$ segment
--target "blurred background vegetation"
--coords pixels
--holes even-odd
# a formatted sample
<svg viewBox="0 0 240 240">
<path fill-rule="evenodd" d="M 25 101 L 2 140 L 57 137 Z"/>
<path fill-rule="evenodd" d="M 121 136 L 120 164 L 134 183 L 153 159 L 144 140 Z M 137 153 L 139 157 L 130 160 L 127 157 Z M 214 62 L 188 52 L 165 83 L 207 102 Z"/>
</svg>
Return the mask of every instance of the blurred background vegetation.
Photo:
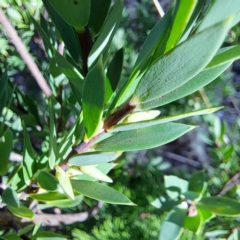
<svg viewBox="0 0 240 240">
<path fill-rule="evenodd" d="M 47 230 L 63 233 L 71 239 L 101 239 L 108 240 L 113 239 L 117 240 L 158 239 L 160 226 L 165 214 L 151 205 L 153 200 L 163 194 L 163 174 L 173 174 L 184 179 L 189 179 L 192 173 L 202 169 L 206 172 L 208 184 L 208 190 L 211 194 L 225 196 L 235 199 L 240 200 L 240 139 L 239 135 L 240 121 L 240 61 L 236 61 L 234 65 L 212 83 L 203 89 L 187 97 L 165 106 L 161 107 L 161 115 L 171 115 L 209 107 L 224 106 L 222 110 L 213 115 L 199 116 L 185 120 L 187 124 L 199 125 L 198 128 L 175 141 L 162 147 L 146 151 L 126 153 L 117 160 L 117 166 L 109 173 L 114 182 L 111 186 L 123 193 L 139 206 L 135 207 L 119 206 L 105 204 L 101 206 L 94 200 L 85 199 L 81 206 L 70 209 L 60 209 L 65 213 L 71 213 L 85 211 L 97 206 L 97 213 L 82 223 L 77 223 L 67 226 L 60 226 L 52 228 L 46 227 Z M 122 82 L 128 77 L 140 48 L 149 32 L 158 20 L 159 16 L 152 1 L 146 0 L 124 0 L 123 19 L 114 39 L 112 48 L 118 49 L 124 45 L 124 69 L 122 77 Z M 30 15 L 39 21 L 41 12 L 44 17 L 48 17 L 39 0 L 0 0 L 0 5 L 10 20 L 41 70 L 44 76 L 48 77 L 49 62 L 43 46 L 42 39 L 35 28 Z M 0 69 L 4 69 L 8 66 L 12 83 L 17 85 L 21 91 L 36 99 L 40 98 L 39 88 L 16 50 L 7 40 L 0 25 Z M 240 218 L 231 218 L 216 217 L 207 224 L 204 230 L 209 238 L 218 236 L 221 231 L 213 233 L 212 230 L 231 230 L 240 227 Z M 240 25 L 236 25 L 231 31 L 224 44 L 226 47 L 235 44 L 240 44 Z M 201 235 L 197 237 L 187 230 L 180 239 L 204 239 Z M 169 1 L 165 0 L 160 2 L 165 12 L 170 6 Z M 41 147 L 37 138 L 34 143 L 35 148 Z M 54 31 L 54 26 L 49 30 Z M 45 106 L 41 106 L 43 112 Z M 20 144 L 16 142 L 16 148 Z"/>
</svg>

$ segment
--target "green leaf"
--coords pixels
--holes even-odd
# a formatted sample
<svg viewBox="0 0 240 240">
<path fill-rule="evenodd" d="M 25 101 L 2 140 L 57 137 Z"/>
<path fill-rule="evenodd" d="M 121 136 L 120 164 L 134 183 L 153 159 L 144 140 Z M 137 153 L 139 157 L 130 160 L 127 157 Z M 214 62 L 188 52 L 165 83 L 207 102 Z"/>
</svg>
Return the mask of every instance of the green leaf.
<svg viewBox="0 0 240 240">
<path fill-rule="evenodd" d="M 20 206 L 20 202 L 19 200 L 16 192 L 10 188 L 8 188 L 4 190 L 2 194 L 2 201 L 8 205 L 9 206 L 16 207 L 14 208 L 19 208 Z"/>
<path fill-rule="evenodd" d="M 189 183 L 188 190 L 191 191 L 198 193 L 199 193 L 200 197 L 203 194 L 206 189 L 207 185 L 206 181 L 205 180 L 205 175 L 203 171 L 198 171 L 200 172 L 195 172 L 191 177 L 189 181 Z"/>
<path fill-rule="evenodd" d="M 113 204 L 130 205 L 135 205 L 135 204 L 131 202 L 128 198 L 121 193 L 111 188 L 99 183 L 90 181 L 76 180 L 71 180 L 72 185 L 74 190 L 75 191 L 85 196 L 101 201 Z"/>
<path fill-rule="evenodd" d="M 70 180 L 68 176 L 62 168 L 58 166 L 55 166 L 56 172 L 56 178 L 58 179 L 59 183 L 59 184 L 65 193 L 73 200 L 74 200 L 74 195 L 72 186 Z"/>
<path fill-rule="evenodd" d="M 187 181 L 182 179 L 175 176 L 164 176 L 164 184 L 166 191 L 168 195 L 171 199 L 174 199 L 181 195 L 182 193 L 187 191 L 188 187 L 188 183 Z"/>
<path fill-rule="evenodd" d="M 79 42 L 77 38 L 77 35 L 74 28 L 68 24 L 62 19 L 51 5 L 48 0 L 42 0 L 46 9 L 51 17 L 51 18 L 62 38 L 69 52 L 75 61 L 78 62 L 79 59 L 81 55 L 81 51 Z"/>
<path fill-rule="evenodd" d="M 197 234 L 200 232 L 202 224 L 202 219 L 200 214 L 198 212 L 196 216 L 186 216 L 184 224 L 184 228 L 194 232 Z"/>
<path fill-rule="evenodd" d="M 240 7 L 239 0 L 226 1 L 222 0 L 218 0 L 216 1 L 212 1 L 210 6 L 201 23 L 198 29 L 198 33 L 199 32 L 207 28 L 208 27 L 218 23 L 230 17 L 237 16 L 238 16 L 232 23 L 231 27 L 235 25 L 239 20 L 240 14 Z M 224 9 L 224 11 L 221 10 Z"/>
<path fill-rule="evenodd" d="M 68 163 L 71 165 L 80 166 L 85 166 L 94 165 L 98 164 L 105 163 L 112 161 L 116 159 L 120 156 L 120 153 L 108 152 L 89 152 L 91 153 L 86 153 L 78 155 L 76 155 L 69 159 Z"/>
<path fill-rule="evenodd" d="M 103 24 L 108 12 L 111 2 L 111 0 L 91 0 L 91 8 L 90 17 L 88 25 L 90 27 L 94 34 L 96 36 L 99 32 Z"/>
<path fill-rule="evenodd" d="M 30 197 L 39 201 L 47 202 L 54 201 L 69 200 L 69 199 L 66 194 L 61 193 L 57 192 L 46 192 L 48 193 L 35 194 L 31 194 L 29 195 Z"/>
<path fill-rule="evenodd" d="M 36 224 L 33 230 L 32 237 L 31 235 L 31 240 L 36 240 L 37 238 L 37 234 L 40 232 L 41 226 L 42 223 L 37 223 L 39 224 Z"/>
<path fill-rule="evenodd" d="M 94 62 L 98 59 L 100 55 L 108 49 L 110 45 L 119 23 L 121 19 L 123 4 L 122 0 L 118 0 L 116 4 L 113 7 L 112 11 L 105 21 L 104 25 L 102 27 L 98 37 L 91 50 L 88 57 L 88 65 L 89 69 L 90 69 Z"/>
<path fill-rule="evenodd" d="M 123 61 L 124 53 L 123 48 L 120 48 L 115 54 L 112 60 L 109 65 L 107 72 L 106 85 L 106 91 L 105 102 L 107 103 L 110 99 L 112 95 L 116 89 L 121 77 L 121 74 L 123 65 Z"/>
<path fill-rule="evenodd" d="M 201 216 L 203 222 L 206 223 L 207 222 L 214 217 L 215 217 L 215 214 L 210 212 L 203 209 L 199 209 L 199 207 L 197 210 L 198 212 Z"/>
<path fill-rule="evenodd" d="M 219 110 L 223 108 L 222 107 L 218 107 L 216 108 L 212 108 L 195 111 L 186 113 L 180 114 L 174 116 L 170 116 L 158 118 L 152 120 L 142 121 L 130 123 L 125 124 L 123 123 L 113 126 L 114 127 L 108 130 L 110 132 L 126 131 L 129 130 L 137 129 L 145 127 L 152 126 L 165 123 L 179 120 L 187 117 L 200 115 L 209 114 Z"/>
<path fill-rule="evenodd" d="M 51 232 L 41 232 L 37 234 L 37 240 L 67 240 L 67 238 L 59 234 Z"/>
<path fill-rule="evenodd" d="M 168 213 L 162 224 L 160 231 L 160 233 L 159 240 L 177 240 L 181 236 L 187 212 L 187 208 L 186 207 L 182 208 L 181 206 L 178 206 L 176 207 Z"/>
<path fill-rule="evenodd" d="M 167 42 L 166 49 L 165 51 L 168 51 L 177 45 L 178 42 L 188 23 L 196 5 L 197 1 L 198 0 L 194 0 L 184 1 L 178 0 L 176 5 L 177 9 L 177 11 L 174 20 L 169 38 Z"/>
<path fill-rule="evenodd" d="M 230 46 L 232 47 L 228 47 L 220 49 L 220 52 L 217 54 L 215 56 L 211 61 L 206 67 L 205 69 L 217 66 L 223 64 L 228 63 L 240 58 L 240 46 Z"/>
<path fill-rule="evenodd" d="M 27 131 L 24 123 L 23 123 L 24 139 L 24 151 L 22 164 L 23 168 L 23 174 L 25 182 L 28 186 L 30 183 L 30 181 L 34 173 L 35 173 L 34 168 L 35 162 L 35 158 L 36 154 L 33 148 Z"/>
<path fill-rule="evenodd" d="M 1 135 L 0 142 L 0 151 L 1 155 L 0 162 L 0 176 L 2 176 L 6 173 L 8 169 L 9 157 L 13 147 L 13 135 L 10 129 L 7 129 L 4 133 L 2 137 Z"/>
<path fill-rule="evenodd" d="M 199 208 L 210 212 L 220 216 L 224 216 L 235 217 L 240 216 L 240 203 L 237 201 L 230 199 L 226 198 L 214 197 L 205 197 L 207 198 L 203 198 L 196 204 L 197 208 Z"/>
<path fill-rule="evenodd" d="M 229 234 L 229 230 L 216 230 L 208 232 L 207 233 L 206 231 L 205 236 L 211 239 L 216 239 L 216 237 L 218 237 L 222 235 L 227 235 Z"/>
<path fill-rule="evenodd" d="M 95 150 L 102 151 L 133 151 L 147 149 L 156 147 L 167 143 L 172 141 L 187 132 L 191 130 L 196 127 L 181 124 L 173 123 L 164 123 L 166 124 L 161 124 L 153 126 L 132 130 L 117 133 L 111 137 L 108 138 L 98 143 L 94 146 Z"/>
<path fill-rule="evenodd" d="M 83 83 L 83 77 L 81 73 L 68 61 L 61 55 L 57 52 L 55 52 L 55 56 L 56 62 L 62 73 L 67 77 L 69 81 L 73 92 L 79 104 L 81 104 L 81 99 Z"/>
<path fill-rule="evenodd" d="M 90 71 L 89 71 L 86 77 L 83 88 L 82 107 L 83 105 L 83 122 L 86 130 L 86 134 L 88 138 L 90 138 L 95 134 L 98 129 L 102 119 L 104 103 L 105 93 L 105 76 L 101 58 L 98 62 Z"/>
<path fill-rule="evenodd" d="M 82 200 L 82 196 L 75 196 L 75 199 L 74 200 L 68 199 L 60 200 L 46 201 L 46 204 L 50 206 L 62 208 L 73 208 L 71 207 L 79 206 L 81 204 Z"/>
<path fill-rule="evenodd" d="M 208 84 L 221 74 L 224 71 L 233 63 L 231 62 L 222 65 L 207 69 L 204 70 L 182 86 L 171 92 L 162 97 L 154 99 L 154 100 L 144 103 L 139 106 L 139 109 L 146 110 L 161 106 L 188 95 L 198 90 Z"/>
<path fill-rule="evenodd" d="M 54 191 L 56 190 L 58 186 L 58 182 L 56 178 L 51 174 L 47 172 L 43 171 L 41 171 L 38 176 L 38 183 L 42 188 L 47 190 L 50 191 Z"/>
<path fill-rule="evenodd" d="M 149 101 L 162 96 L 181 86 L 199 73 L 208 63 L 212 58 L 222 43 L 229 28 L 229 24 L 230 20 L 229 20 L 213 26 L 193 36 L 173 49 L 171 52 L 166 54 L 154 63 L 148 70 L 139 83 L 136 89 L 135 94 L 130 102 L 134 105 L 138 105 L 140 103 Z"/>
<path fill-rule="evenodd" d="M 49 140 L 49 165 L 50 169 L 53 169 L 56 161 L 56 155 L 57 143 L 56 145 L 57 139 L 55 126 L 54 119 L 54 113 L 52 100 L 50 98 L 49 105 L 49 111 L 50 123 Z"/>
<path fill-rule="evenodd" d="M 22 218 L 31 219 L 34 217 L 34 213 L 28 208 L 24 206 L 21 206 L 17 208 L 12 206 L 9 206 L 8 204 L 8 210 L 13 214 L 18 217 Z"/>
<path fill-rule="evenodd" d="M 3 95 L 6 90 L 8 79 L 8 75 L 6 70 L 1 76 L 0 79 L 0 100 L 2 99 Z"/>
<path fill-rule="evenodd" d="M 84 31 L 84 28 L 87 24 L 89 20 L 90 15 L 91 1 L 92 0 L 77 0 L 73 1 L 63 0 L 60 2 L 57 0 L 48 0 L 56 11 L 69 25 L 73 26 L 76 30 L 80 32 Z"/>
</svg>

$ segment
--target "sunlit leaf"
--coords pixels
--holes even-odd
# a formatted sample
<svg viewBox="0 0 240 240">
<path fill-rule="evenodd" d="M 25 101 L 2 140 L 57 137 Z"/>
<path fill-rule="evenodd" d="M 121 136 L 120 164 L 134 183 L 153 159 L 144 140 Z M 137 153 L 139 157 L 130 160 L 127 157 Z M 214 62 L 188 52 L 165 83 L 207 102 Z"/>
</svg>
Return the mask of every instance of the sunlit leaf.
<svg viewBox="0 0 240 240">
<path fill-rule="evenodd" d="M 187 132 L 193 129 L 195 127 L 186 125 L 174 123 L 164 123 L 166 124 L 161 124 L 153 126 L 132 130 L 117 133 L 111 137 L 108 138 L 96 144 L 96 145 L 92 147 L 99 151 L 133 151 L 152 148 L 159 146 L 172 141 Z"/>
<path fill-rule="evenodd" d="M 69 199 L 66 194 L 61 193 L 57 192 L 48 192 L 44 193 L 36 194 L 31 194 L 29 195 L 30 197 L 39 201 L 49 202 L 52 201 L 56 201 L 67 200 Z"/>
<path fill-rule="evenodd" d="M 203 198 L 196 204 L 197 208 L 199 208 L 210 212 L 220 216 L 226 216 L 233 217 L 240 216 L 240 204 L 238 201 L 226 198 L 218 197 L 205 197 L 207 198 Z"/>
<path fill-rule="evenodd" d="M 113 204 L 130 205 L 135 205 L 135 204 L 131 202 L 128 198 L 121 193 L 111 188 L 99 183 L 90 181 L 76 180 L 71 180 L 72 185 L 74 190 L 75 191 L 85 196 L 101 201 Z"/>
<path fill-rule="evenodd" d="M 8 188 L 4 190 L 2 194 L 2 201 L 8 205 L 9 206 L 11 206 L 16 208 L 20 207 L 20 202 L 18 198 L 17 194 L 13 189 L 9 188 Z"/>
<path fill-rule="evenodd" d="M 67 238 L 59 234 L 53 232 L 49 232 L 49 231 L 47 232 L 39 232 L 37 235 L 37 240 L 67 240 Z"/>
<path fill-rule="evenodd" d="M 86 130 L 86 134 L 88 138 L 92 137 L 96 132 L 98 129 L 102 119 L 104 103 L 105 94 L 105 76 L 101 58 L 98 62 L 90 71 L 87 75 L 84 83 L 83 90 L 82 104 L 83 106 L 83 122 Z"/>
<path fill-rule="evenodd" d="M 31 219 L 34 217 L 34 213 L 28 208 L 24 206 L 21 206 L 17 208 L 12 206 L 8 205 L 8 208 L 11 213 L 18 217 L 24 218 Z"/>
<path fill-rule="evenodd" d="M 186 216 L 184 224 L 184 228 L 194 232 L 197 233 L 201 230 L 202 223 L 202 219 L 200 214 L 198 213 L 197 212 L 196 216 Z"/>
<path fill-rule="evenodd" d="M 230 20 L 228 20 L 215 25 L 193 36 L 179 45 L 171 51 L 156 61 L 148 70 L 139 83 L 136 89 L 135 94 L 131 101 L 134 106 L 140 103 L 150 101 L 156 98 L 158 98 L 170 92 L 184 84 L 199 73 L 208 63 L 212 58 L 222 43 L 229 28 L 229 24 Z"/>
<path fill-rule="evenodd" d="M 77 31 L 81 32 L 84 30 L 84 26 L 86 26 L 89 20 L 90 15 L 91 1 L 92 0 L 77 0 L 73 1 L 63 0 L 60 2 L 57 0 L 48 0 L 59 15 L 70 25 L 74 27 Z"/>
</svg>

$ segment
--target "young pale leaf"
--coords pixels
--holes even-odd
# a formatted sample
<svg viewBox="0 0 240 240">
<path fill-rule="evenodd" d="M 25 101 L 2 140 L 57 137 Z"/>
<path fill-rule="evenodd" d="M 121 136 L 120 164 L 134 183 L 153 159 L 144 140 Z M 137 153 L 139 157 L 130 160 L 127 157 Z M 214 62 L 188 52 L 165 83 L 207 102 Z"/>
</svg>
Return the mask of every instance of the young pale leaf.
<svg viewBox="0 0 240 240">
<path fill-rule="evenodd" d="M 49 140 L 49 165 L 50 169 L 53 169 L 56 161 L 56 154 L 57 144 L 56 146 L 57 139 L 55 126 L 54 119 L 55 119 L 54 116 L 53 104 L 51 100 L 49 102 L 49 111 L 50 123 Z"/>
<path fill-rule="evenodd" d="M 49 191 L 53 191 L 57 190 L 58 185 L 58 181 L 57 180 L 53 175 L 47 172 L 43 171 L 41 171 L 38 176 L 38 183 L 42 188 L 47 190 Z"/>
<path fill-rule="evenodd" d="M 132 123 L 144 121 L 151 120 L 155 118 L 160 115 L 161 112 L 158 110 L 148 110 L 150 111 L 139 112 L 135 112 L 131 114 L 127 117 L 124 119 L 123 124 L 124 125 L 130 123 Z"/>
<path fill-rule="evenodd" d="M 89 54 L 88 61 L 88 67 L 91 68 L 94 62 L 98 59 L 101 54 L 107 50 L 111 42 L 121 19 L 123 4 L 122 0 L 118 0 L 116 4 L 113 6 L 113 10 L 105 21 L 105 22 L 100 32 L 98 37 L 91 50 Z"/>
<path fill-rule="evenodd" d="M 168 195 L 171 199 L 174 199 L 180 195 L 182 194 L 180 193 L 186 192 L 188 188 L 188 183 L 187 181 L 182 179 L 175 176 L 164 176 L 164 185 L 166 189 L 166 191 Z"/>
<path fill-rule="evenodd" d="M 5 203 L 9 206 L 16 207 L 14 208 L 19 208 L 20 206 L 20 202 L 19 200 L 16 192 L 10 188 L 8 188 L 4 190 L 2 194 L 2 199 L 3 203 Z"/>
<path fill-rule="evenodd" d="M 58 180 L 60 185 L 65 193 L 73 200 L 74 200 L 74 195 L 72 186 L 69 178 L 65 172 L 61 167 L 57 166 L 55 167 L 56 171 L 56 177 Z"/>
<path fill-rule="evenodd" d="M 13 144 L 13 135 L 10 129 L 8 129 L 4 132 L 3 136 L 0 137 L 0 151 L 1 155 L 0 160 L 0 176 L 2 176 L 6 173 L 8 169 L 9 157 L 12 150 Z"/>
<path fill-rule="evenodd" d="M 179 239 L 179 238 L 181 235 L 183 229 L 184 223 L 187 213 L 187 209 L 186 207 L 184 208 L 177 206 L 169 212 L 163 222 L 161 227 L 160 232 L 159 240 L 168 240 Z"/>
<path fill-rule="evenodd" d="M 57 0 L 48 0 L 52 6 L 61 17 L 70 25 L 74 27 L 77 31 L 82 32 L 84 31 L 84 28 L 87 24 L 89 20 L 90 15 L 91 1 L 92 0 L 74 0 L 76 1 L 61 0 L 60 2 Z"/>
<path fill-rule="evenodd" d="M 233 62 L 229 62 L 212 68 L 206 69 L 201 72 L 185 84 L 184 85 L 169 93 L 162 97 L 154 99 L 154 100 L 139 105 L 139 109 L 144 110 L 146 110 L 164 105 L 171 102 L 186 96 L 196 91 L 210 83 L 212 81 L 228 68 L 232 63 Z"/>
<path fill-rule="evenodd" d="M 36 154 L 32 146 L 28 133 L 24 124 L 23 122 L 24 140 L 24 152 L 22 165 L 23 167 L 23 174 L 25 182 L 28 185 L 30 182 L 30 180 L 35 172 L 34 171 L 34 167 L 35 161 L 34 159 Z"/>
<path fill-rule="evenodd" d="M 116 125 L 111 129 L 108 131 L 110 132 L 114 132 L 131 130 L 156 125 L 165 123 L 179 120 L 187 117 L 200 115 L 209 114 L 219 110 L 223 108 L 221 107 L 215 107 L 217 108 L 212 108 L 201 110 L 185 113 L 173 116 L 158 118 L 151 120 L 136 122 L 124 124 L 125 123 Z"/>
<path fill-rule="evenodd" d="M 220 216 L 224 216 L 235 217 L 240 216 L 240 203 L 237 201 L 231 199 L 219 197 L 205 197 L 207 198 L 203 198 L 196 204 L 197 208 L 199 208 L 210 212 Z"/>
<path fill-rule="evenodd" d="M 187 82 L 201 71 L 205 67 L 215 54 L 222 43 L 229 28 L 229 22 L 232 20 L 228 20 L 215 25 L 193 36 L 173 49 L 171 52 L 166 54 L 155 62 L 148 70 L 139 83 L 136 89 L 135 94 L 131 101 L 133 105 L 137 105 L 143 102 L 147 102 L 160 97 L 172 91 Z"/>
<path fill-rule="evenodd" d="M 207 184 L 205 180 L 205 175 L 203 171 L 199 171 L 199 172 L 194 173 L 191 177 L 189 181 L 189 183 L 188 190 L 191 191 L 198 193 L 201 195 L 203 194 L 206 189 L 207 185 Z"/>
<path fill-rule="evenodd" d="M 34 213 L 28 208 L 24 206 L 21 206 L 17 208 L 16 207 L 10 206 L 8 204 L 8 208 L 10 212 L 16 216 L 21 218 L 32 219 L 34 215 Z"/>
<path fill-rule="evenodd" d="M 108 12 L 111 2 L 111 0 L 91 0 L 91 8 L 90 17 L 88 25 L 90 27 L 94 34 L 96 36 L 99 32 L 103 24 Z"/>
<path fill-rule="evenodd" d="M 74 28 L 68 24 L 62 19 L 49 2 L 48 0 L 42 0 L 47 11 L 51 17 L 52 20 L 57 29 L 61 36 L 69 52 L 75 61 L 76 62 L 78 61 L 81 55 L 81 51 L 79 42 L 78 41 L 76 33 Z"/>
<path fill-rule="evenodd" d="M 112 60 L 109 65 L 107 72 L 106 85 L 106 91 L 105 102 L 107 103 L 116 89 L 120 79 L 123 65 L 123 57 L 124 55 L 123 48 L 120 48 L 115 54 Z"/>
<path fill-rule="evenodd" d="M 196 5 L 197 1 L 198 0 L 194 0 L 184 1 L 178 0 L 176 5 L 177 9 L 170 35 L 168 39 L 165 52 L 166 52 L 170 50 L 177 45 L 178 42 L 188 23 Z"/>
<path fill-rule="evenodd" d="M 211 2 L 210 7 L 204 17 L 197 31 L 199 32 L 203 30 L 228 18 L 234 16 L 236 16 L 236 18 L 232 23 L 231 27 L 235 25 L 240 19 L 239 20 L 240 14 L 240 1 L 238 0 L 227 1 L 223 0 L 217 0 Z M 221 11 L 221 9 L 224 9 L 224 11 Z"/>
<path fill-rule="evenodd" d="M 103 112 L 105 93 L 105 76 L 101 58 L 99 60 L 95 66 L 88 73 L 85 80 L 83 88 L 82 104 L 83 108 L 83 122 L 86 130 L 86 134 L 88 138 L 91 138 L 95 133 L 98 129 L 101 122 Z"/>
<path fill-rule="evenodd" d="M 107 176 L 107 175 L 103 173 L 98 169 L 94 166 L 82 166 L 78 168 L 80 169 L 80 171 L 85 174 L 91 177 L 101 181 L 112 183 L 112 179 Z"/>
<path fill-rule="evenodd" d="M 48 193 L 35 194 L 31 194 L 29 195 L 30 197 L 39 201 L 47 202 L 54 201 L 58 201 L 67 200 L 69 199 L 66 194 L 64 194 L 57 192 L 46 192 Z"/>
<path fill-rule="evenodd" d="M 152 148 L 157 147 L 172 141 L 179 137 L 185 133 L 191 130 L 196 127 L 181 124 L 173 123 L 166 123 L 157 125 L 128 131 L 120 132 L 96 144 L 93 148 L 100 151 L 133 151 Z"/>
<path fill-rule="evenodd" d="M 121 193 L 111 188 L 99 183 L 90 181 L 76 180 L 71 180 L 71 181 L 74 191 L 79 193 L 90 198 L 105 202 L 112 204 L 129 205 L 135 205 L 135 204 L 131 202 L 128 198 Z"/>
</svg>

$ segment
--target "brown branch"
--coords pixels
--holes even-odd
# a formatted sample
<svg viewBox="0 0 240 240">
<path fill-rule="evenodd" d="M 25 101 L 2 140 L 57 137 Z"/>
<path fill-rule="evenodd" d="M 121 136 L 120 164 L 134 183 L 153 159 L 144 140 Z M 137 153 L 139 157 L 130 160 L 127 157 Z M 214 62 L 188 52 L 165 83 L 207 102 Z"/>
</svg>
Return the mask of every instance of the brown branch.
<svg viewBox="0 0 240 240">
<path fill-rule="evenodd" d="M 4 30 L 7 34 L 10 42 L 13 44 L 20 55 L 28 67 L 30 71 L 36 80 L 39 86 L 47 97 L 51 96 L 52 94 L 51 90 L 48 85 L 46 81 L 42 75 L 39 69 L 29 53 L 26 49 L 25 45 L 22 42 L 16 31 L 7 18 L 3 12 L 1 8 L 0 9 L 0 22 L 2 25 Z"/>
</svg>

